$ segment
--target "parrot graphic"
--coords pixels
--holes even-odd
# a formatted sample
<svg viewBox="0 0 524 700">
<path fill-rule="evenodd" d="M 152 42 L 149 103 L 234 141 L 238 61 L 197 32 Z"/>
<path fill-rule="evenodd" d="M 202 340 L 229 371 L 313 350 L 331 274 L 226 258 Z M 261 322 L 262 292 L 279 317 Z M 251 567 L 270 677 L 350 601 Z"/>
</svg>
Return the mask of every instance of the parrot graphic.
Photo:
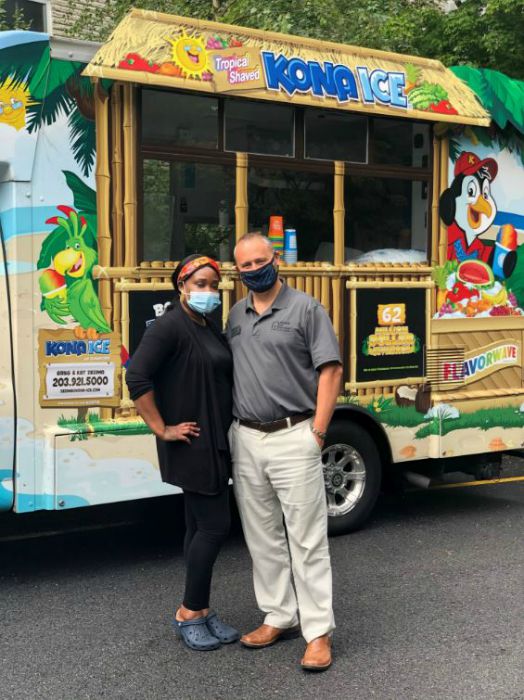
<svg viewBox="0 0 524 700">
<path fill-rule="evenodd" d="M 79 215 L 73 208 L 62 205 L 57 207 L 63 216 L 50 217 L 46 222 L 57 226 L 44 243 L 38 265 L 39 269 L 46 266 L 39 279 L 39 284 L 42 295 L 41 309 L 46 312 L 54 322 L 63 325 L 74 319 L 79 325 L 73 330 L 77 338 L 97 339 L 100 333 L 110 333 L 111 329 L 104 316 L 90 272 L 98 259 L 95 239 L 84 217 Z"/>
</svg>

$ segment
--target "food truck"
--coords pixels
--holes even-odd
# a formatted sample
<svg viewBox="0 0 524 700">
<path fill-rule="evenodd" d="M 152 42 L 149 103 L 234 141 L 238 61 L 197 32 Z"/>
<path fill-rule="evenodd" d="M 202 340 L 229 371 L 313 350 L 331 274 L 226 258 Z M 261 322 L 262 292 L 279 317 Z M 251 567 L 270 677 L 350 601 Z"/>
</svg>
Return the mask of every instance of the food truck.
<svg viewBox="0 0 524 700">
<path fill-rule="evenodd" d="M 296 230 L 297 261 L 279 267 L 286 283 L 319 299 L 332 319 L 344 362 L 344 385 L 322 456 L 331 532 L 349 531 L 367 519 L 383 482 L 396 473 L 415 483 L 453 471 L 486 478 L 499 473 L 501 454 L 524 446 L 524 391 L 522 361 L 524 322 L 524 155 L 520 124 L 495 121 L 473 91 L 485 76 L 450 71 L 437 61 L 132 9 L 104 45 L 59 40 L 31 32 L 0 33 L 0 328 L 0 509 L 23 513 L 40 509 L 59 510 L 177 493 L 175 488 L 160 482 L 154 439 L 132 405 L 125 383 L 126 366 L 147 326 L 163 313 L 172 296 L 170 277 L 178 259 L 195 250 L 215 256 L 222 263 L 222 319 L 244 293 L 231 258 L 236 239 L 252 229 L 267 233 L 271 217 L 281 217 L 285 228 Z"/>
</svg>

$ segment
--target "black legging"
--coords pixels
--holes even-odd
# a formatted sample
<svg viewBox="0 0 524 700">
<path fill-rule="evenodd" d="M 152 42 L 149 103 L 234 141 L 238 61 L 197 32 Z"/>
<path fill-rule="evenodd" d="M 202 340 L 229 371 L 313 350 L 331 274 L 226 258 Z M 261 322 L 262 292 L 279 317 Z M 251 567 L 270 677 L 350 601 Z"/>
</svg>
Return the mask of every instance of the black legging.
<svg viewBox="0 0 524 700">
<path fill-rule="evenodd" d="M 210 590 L 213 567 L 222 543 L 228 535 L 230 526 L 229 491 L 227 488 L 219 494 L 210 496 L 184 491 L 186 530 L 184 545 L 184 553 L 186 564 L 186 581 L 183 605 L 190 610 L 198 611 L 209 607 Z"/>
</svg>

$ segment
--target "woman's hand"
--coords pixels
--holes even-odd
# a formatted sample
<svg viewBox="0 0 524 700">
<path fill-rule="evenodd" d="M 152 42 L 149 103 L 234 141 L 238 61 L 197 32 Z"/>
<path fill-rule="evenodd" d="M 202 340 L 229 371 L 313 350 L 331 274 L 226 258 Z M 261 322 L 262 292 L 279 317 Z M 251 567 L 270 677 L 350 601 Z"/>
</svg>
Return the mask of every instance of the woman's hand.
<svg viewBox="0 0 524 700">
<path fill-rule="evenodd" d="M 191 444 L 190 437 L 199 437 L 200 433 L 200 429 L 196 422 L 185 422 L 173 426 L 169 425 L 165 426 L 163 433 L 158 437 L 165 441 L 182 441 Z"/>
</svg>

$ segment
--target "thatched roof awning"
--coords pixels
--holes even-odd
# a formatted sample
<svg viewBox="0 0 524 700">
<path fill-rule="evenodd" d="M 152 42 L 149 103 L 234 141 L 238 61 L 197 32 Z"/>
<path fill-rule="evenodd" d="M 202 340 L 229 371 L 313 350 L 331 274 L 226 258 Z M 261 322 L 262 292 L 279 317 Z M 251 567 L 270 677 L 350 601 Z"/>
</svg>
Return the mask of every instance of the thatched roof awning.
<svg viewBox="0 0 524 700">
<path fill-rule="evenodd" d="M 437 61 L 286 35 L 140 10 L 132 10 L 117 27 L 107 42 L 98 51 L 83 73 L 89 76 L 156 86 L 348 110 L 355 112 L 437 121 L 489 126 L 490 118 L 473 93 L 450 71 Z"/>
</svg>

